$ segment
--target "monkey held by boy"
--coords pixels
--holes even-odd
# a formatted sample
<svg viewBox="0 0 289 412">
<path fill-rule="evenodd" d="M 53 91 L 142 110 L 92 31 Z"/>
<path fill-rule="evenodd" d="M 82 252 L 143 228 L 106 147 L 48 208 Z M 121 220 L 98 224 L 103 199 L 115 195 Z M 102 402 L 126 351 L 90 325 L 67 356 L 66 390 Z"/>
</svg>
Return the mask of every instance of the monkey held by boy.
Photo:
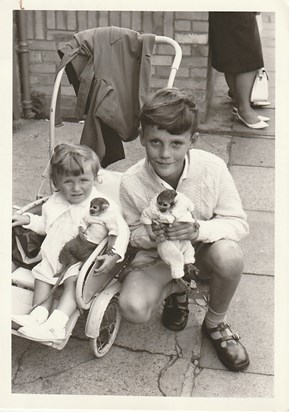
<svg viewBox="0 0 289 412">
<path fill-rule="evenodd" d="M 193 264 L 195 260 L 193 247 L 188 239 L 180 242 L 171 241 L 167 239 L 157 243 L 157 249 L 160 256 L 171 267 L 173 279 L 182 286 L 196 288 L 196 284 L 195 282 L 198 271 L 197 267 Z M 181 200 L 176 201 L 178 194 L 175 190 L 167 189 L 160 192 L 156 198 L 156 208 L 151 203 L 152 213 L 156 216 L 151 221 L 157 224 L 165 230 L 168 225 L 177 221 L 182 222 L 184 217 L 183 213 L 189 212 L 191 218 L 193 222 L 194 230 L 198 230 L 199 225 L 193 212 L 193 204 L 191 204 L 190 209 L 184 210 Z M 145 224 L 147 232 L 151 240 L 155 240 L 155 236 L 150 224 Z M 191 262 L 184 262 L 184 254 L 190 253 L 191 258 Z M 182 245 L 186 245 L 186 248 L 182 249 Z M 183 261 L 183 266 L 178 265 Z"/>
</svg>

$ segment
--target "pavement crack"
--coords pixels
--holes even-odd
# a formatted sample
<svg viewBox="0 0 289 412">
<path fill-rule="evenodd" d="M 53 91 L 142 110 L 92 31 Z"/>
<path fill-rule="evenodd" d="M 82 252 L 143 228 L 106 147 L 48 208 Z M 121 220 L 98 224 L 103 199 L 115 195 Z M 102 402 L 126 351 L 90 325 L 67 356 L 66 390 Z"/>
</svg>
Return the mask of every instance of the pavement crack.
<svg viewBox="0 0 289 412">
<path fill-rule="evenodd" d="M 118 348 L 126 350 L 130 352 L 137 353 L 146 353 L 152 355 L 159 355 L 167 357 L 174 356 L 176 355 L 168 355 L 162 352 L 153 352 L 146 349 L 137 349 L 125 346 L 126 345 L 115 344 L 115 342 L 113 346 Z"/>
<path fill-rule="evenodd" d="M 170 355 L 169 359 L 166 365 L 160 370 L 157 381 L 158 388 L 162 395 L 166 397 L 167 396 L 163 389 L 162 388 L 161 382 L 163 377 L 169 368 L 174 365 L 174 364 L 179 358 L 179 357 L 174 355 Z"/>
<path fill-rule="evenodd" d="M 179 343 L 178 340 L 178 336 L 176 332 L 175 337 L 175 349 L 177 354 L 177 358 L 182 358 L 183 356 L 183 352 L 182 348 Z"/>
<path fill-rule="evenodd" d="M 192 385 L 191 387 L 190 396 L 192 396 L 196 385 L 196 380 L 200 374 L 201 374 L 204 369 L 205 368 L 200 367 L 197 365 L 195 365 L 192 376 Z"/>
<path fill-rule="evenodd" d="M 31 345 L 30 343 L 23 352 L 22 354 L 17 361 L 17 365 L 16 370 L 11 382 L 12 382 L 12 386 L 13 385 L 18 376 L 18 375 L 22 368 L 23 360 L 26 354 L 26 353 L 29 349 Z"/>
<path fill-rule="evenodd" d="M 203 369 L 198 366 L 198 362 L 194 362 L 188 364 L 181 392 L 180 396 L 183 397 L 192 397 L 193 391 L 195 387 L 195 381 L 198 376 L 202 371 Z"/>
<path fill-rule="evenodd" d="M 25 381 L 25 383 L 22 382 L 18 383 L 14 383 L 14 388 L 18 386 L 26 385 L 29 384 L 33 384 L 39 381 L 43 382 L 47 379 L 61 375 L 77 367 L 90 361 L 95 359 L 94 355 L 82 361 L 77 363 L 70 367 L 63 369 L 63 370 L 42 376 L 40 376 L 33 380 L 29 381 Z"/>
</svg>

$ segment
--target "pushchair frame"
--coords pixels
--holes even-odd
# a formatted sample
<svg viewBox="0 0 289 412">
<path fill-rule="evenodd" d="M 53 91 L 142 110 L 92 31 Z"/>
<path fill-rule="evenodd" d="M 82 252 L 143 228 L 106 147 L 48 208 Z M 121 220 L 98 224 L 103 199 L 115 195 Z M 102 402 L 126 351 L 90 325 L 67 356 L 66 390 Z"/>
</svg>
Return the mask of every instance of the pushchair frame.
<svg viewBox="0 0 289 412">
<path fill-rule="evenodd" d="M 119 329 L 121 318 L 117 300 L 121 285 L 118 276 L 130 263 L 133 256 L 133 252 L 129 247 L 125 259 L 121 262 L 116 264 L 115 268 L 106 275 L 102 274 L 94 275 L 94 269 L 98 263 L 97 259 L 104 251 L 107 244 L 107 238 L 100 243 L 80 268 L 76 283 L 76 294 L 77 308 L 68 321 L 65 339 L 58 341 L 46 341 L 38 342 L 60 350 L 65 346 L 81 313 L 86 310 L 88 313 L 85 329 L 85 334 L 90 340 L 91 349 L 96 357 L 102 357 L 110 350 L 116 338 Z M 33 288 L 32 275 L 30 272 L 30 279 L 27 269 L 18 268 L 12 275 L 12 283 L 14 294 L 19 297 L 21 304 L 21 313 L 28 313 L 32 304 Z M 55 144 L 55 118 L 56 104 L 61 81 L 65 68 L 64 66 L 58 73 L 55 80 L 52 93 L 50 109 L 49 138 L 49 158 L 51 157 Z M 178 43 L 174 40 L 165 36 L 155 36 L 155 43 L 158 44 L 162 43 L 171 45 L 174 48 L 175 54 L 171 67 L 167 87 L 172 87 L 182 58 L 182 51 Z M 48 197 L 40 198 L 21 208 L 17 213 L 23 213 L 29 211 L 37 211 L 41 214 L 41 208 Z M 15 328 L 12 328 L 12 333 L 26 339 L 30 338 L 20 334 Z M 12 299 L 15 303 L 16 298 L 13 294 Z M 122 175 L 118 172 L 110 172 L 115 173 Z M 21 302 L 21 298 L 26 301 Z"/>
</svg>

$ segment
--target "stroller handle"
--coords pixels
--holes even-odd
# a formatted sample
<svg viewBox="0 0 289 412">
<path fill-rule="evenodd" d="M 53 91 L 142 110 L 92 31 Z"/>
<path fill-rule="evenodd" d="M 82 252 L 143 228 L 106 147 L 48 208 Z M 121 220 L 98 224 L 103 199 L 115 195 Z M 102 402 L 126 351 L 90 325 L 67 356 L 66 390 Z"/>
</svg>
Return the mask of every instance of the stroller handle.
<svg viewBox="0 0 289 412">
<path fill-rule="evenodd" d="M 173 39 L 169 37 L 165 36 L 156 36 L 155 38 L 155 42 L 158 43 L 165 43 L 169 44 L 174 47 L 175 52 L 175 56 L 172 64 L 170 74 L 167 85 L 168 88 L 172 87 L 175 79 L 175 77 L 180 65 L 182 57 L 182 50 L 179 44 Z"/>
<path fill-rule="evenodd" d="M 49 143 L 49 154 L 51 158 L 53 151 L 55 143 L 55 112 L 58 93 L 65 67 L 63 67 L 57 74 L 54 85 L 52 93 L 50 109 L 50 113 L 49 136 L 50 136 Z M 158 43 L 163 43 L 170 44 L 174 48 L 175 52 L 175 56 L 171 67 L 170 74 L 167 85 L 168 88 L 172 87 L 182 58 L 182 50 L 179 44 L 173 39 L 169 37 L 165 36 L 155 36 L 155 43 L 160 44 Z"/>
</svg>

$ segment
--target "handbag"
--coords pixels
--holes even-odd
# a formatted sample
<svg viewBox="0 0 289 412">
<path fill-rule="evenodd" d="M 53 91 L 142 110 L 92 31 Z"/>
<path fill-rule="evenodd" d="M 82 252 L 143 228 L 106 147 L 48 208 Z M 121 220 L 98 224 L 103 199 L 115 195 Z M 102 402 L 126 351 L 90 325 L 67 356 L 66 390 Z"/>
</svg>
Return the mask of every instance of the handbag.
<svg viewBox="0 0 289 412">
<path fill-rule="evenodd" d="M 262 69 L 257 70 L 255 78 L 253 84 L 251 92 L 250 101 L 252 105 L 257 106 L 266 106 L 271 104 L 268 100 L 268 81 L 269 79 L 268 74 L 265 68 L 260 68 Z"/>
</svg>

